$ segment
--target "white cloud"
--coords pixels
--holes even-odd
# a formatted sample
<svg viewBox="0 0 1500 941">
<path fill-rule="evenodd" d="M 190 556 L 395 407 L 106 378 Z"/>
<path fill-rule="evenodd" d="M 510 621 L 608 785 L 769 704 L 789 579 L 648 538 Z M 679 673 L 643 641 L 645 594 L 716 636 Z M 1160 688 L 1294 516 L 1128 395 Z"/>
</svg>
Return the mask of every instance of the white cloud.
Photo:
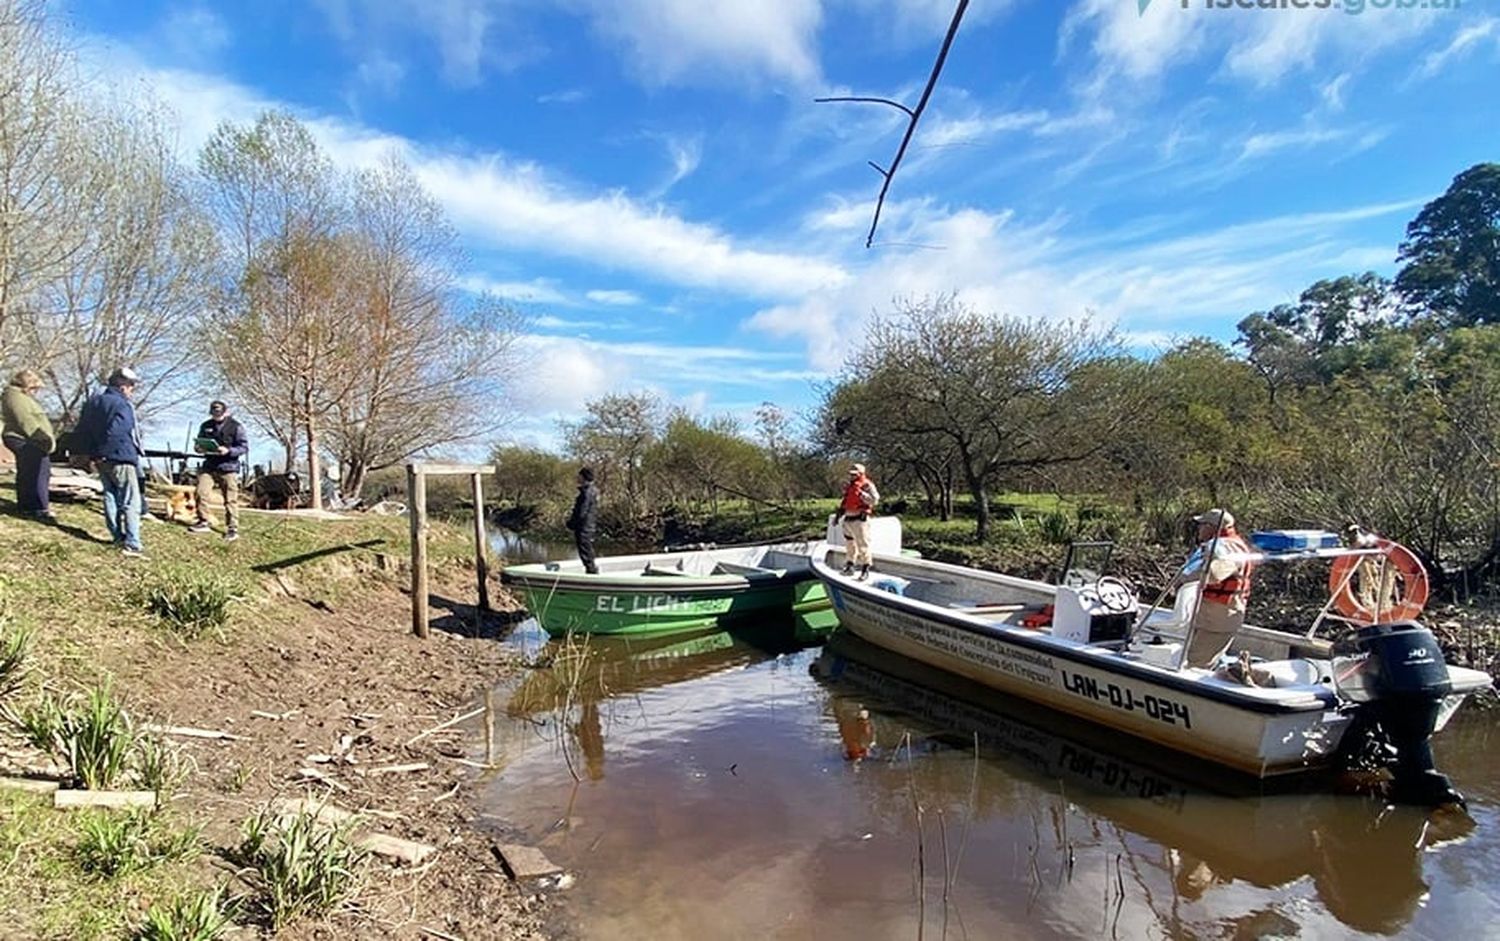
<svg viewBox="0 0 1500 941">
<path fill-rule="evenodd" d="M 525 281 L 500 281 L 481 275 L 469 275 L 458 280 L 458 288 L 476 294 L 492 294 L 509 301 L 536 304 L 568 304 L 568 297 L 553 279 L 541 278 Z"/>
<path fill-rule="evenodd" d="M 1043 318 L 1092 316 L 1133 336 L 1156 338 L 1223 328 L 1249 312 L 1292 298 L 1313 280 L 1390 263 L 1389 247 L 1351 243 L 1349 234 L 1358 224 L 1407 212 L 1422 204 L 1416 199 L 1329 212 L 1283 216 L 1155 241 L 1068 238 L 1061 219 L 1037 226 L 1018 225 L 1008 216 L 969 209 L 947 210 L 925 205 L 907 211 L 907 223 L 888 235 L 894 241 L 946 245 L 945 250 L 876 252 L 844 285 L 815 292 L 799 301 L 765 307 L 748 320 L 749 328 L 805 344 L 813 369 L 837 370 L 863 333 L 873 313 L 891 310 L 893 298 L 916 298 L 951 292 L 980 311 Z"/>
<path fill-rule="evenodd" d="M 885 22 L 893 35 L 904 44 L 928 43 L 934 38 L 944 36 L 950 24 L 956 8 L 954 0 L 852 0 L 852 5 L 865 15 L 876 17 Z M 1006 13 L 1014 4 L 1015 0 L 981 0 L 966 11 L 959 36 L 972 32 L 983 23 L 994 20 Z"/>
<path fill-rule="evenodd" d="M 585 297 L 594 303 L 613 306 L 631 306 L 641 304 L 640 296 L 629 290 L 609 290 L 599 289 L 586 291 Z"/>
<path fill-rule="evenodd" d="M 486 65 L 514 66 L 517 53 L 487 51 L 486 39 L 510 4 L 493 0 L 443 0 L 434 4 L 418 0 L 316 0 L 316 4 L 324 13 L 335 36 L 364 63 L 374 55 L 384 55 L 383 44 L 415 32 L 433 42 L 437 47 L 445 79 L 456 86 L 471 86 L 479 83 Z M 531 56 L 535 51 L 522 54 L 521 59 Z"/>
<path fill-rule="evenodd" d="M 1089 98 L 1099 98 L 1111 87 L 1113 79 L 1121 77 L 1136 81 L 1157 78 L 1174 65 L 1193 58 L 1204 44 L 1206 32 L 1205 24 L 1211 17 L 1182 11 L 1174 4 L 1158 2 L 1141 14 L 1136 3 L 1115 0 L 1081 0 L 1066 14 L 1060 33 L 1060 47 L 1064 52 L 1070 47 L 1075 36 L 1093 27 L 1091 48 L 1096 60 L 1096 71 L 1087 84 Z"/>
<path fill-rule="evenodd" d="M 537 96 L 536 101 L 541 104 L 574 104 L 585 100 L 590 96 L 586 90 L 578 88 L 571 88 L 558 91 L 545 93 Z"/>
<path fill-rule="evenodd" d="M 815 43 L 823 12 L 820 0 L 756 0 L 752 2 L 707 3 L 700 0 L 570 0 L 572 5 L 587 12 L 596 31 L 621 48 L 628 64 L 646 83 L 658 85 L 762 81 L 799 86 L 812 86 L 822 79 Z"/>
<path fill-rule="evenodd" d="M 211 60 L 214 55 L 222 52 L 230 46 L 233 38 L 226 24 L 215 12 L 198 4 L 170 8 L 154 31 L 153 42 L 164 47 L 174 61 L 185 64 L 200 64 Z"/>
<path fill-rule="evenodd" d="M 502 155 L 463 156 L 423 149 L 407 139 L 355 124 L 305 113 L 300 116 L 337 163 L 347 166 L 371 166 L 392 151 L 402 156 L 464 234 L 481 245 L 581 260 L 595 265 L 627 270 L 667 283 L 713 289 L 750 297 L 794 295 L 844 281 L 849 276 L 838 263 L 804 253 L 748 248 L 731 235 L 711 225 L 689 221 L 656 204 L 640 201 L 617 191 L 599 192 L 562 183 L 537 164 L 512 161 Z M 244 88 L 203 74 L 171 70 L 146 70 L 149 82 L 181 118 L 181 147 L 191 156 L 221 121 L 249 122 L 268 107 L 286 107 Z"/>
<path fill-rule="evenodd" d="M 1490 17 L 1460 28 L 1449 43 L 1444 48 L 1429 53 L 1418 68 L 1412 74 L 1408 82 L 1430 78 L 1442 71 L 1447 65 L 1464 57 L 1487 41 L 1496 50 L 1500 50 L 1500 19 Z"/>
<path fill-rule="evenodd" d="M 660 139 L 666 151 L 672 166 L 667 178 L 653 190 L 653 197 L 659 198 L 672 189 L 675 185 L 695 172 L 701 162 L 703 140 L 702 135 L 661 134 L 651 135 Z"/>
</svg>

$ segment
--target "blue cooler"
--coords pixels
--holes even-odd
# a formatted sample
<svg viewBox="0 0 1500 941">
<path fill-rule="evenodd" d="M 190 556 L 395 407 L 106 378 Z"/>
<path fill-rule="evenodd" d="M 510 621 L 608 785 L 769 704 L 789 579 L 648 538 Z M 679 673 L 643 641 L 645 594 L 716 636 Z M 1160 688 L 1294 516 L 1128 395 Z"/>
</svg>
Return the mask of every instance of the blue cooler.
<svg viewBox="0 0 1500 941">
<path fill-rule="evenodd" d="M 1317 530 L 1271 530 L 1252 532 L 1249 537 L 1251 544 L 1264 552 L 1286 552 L 1336 548 L 1342 544 L 1339 535 L 1332 532 Z"/>
</svg>

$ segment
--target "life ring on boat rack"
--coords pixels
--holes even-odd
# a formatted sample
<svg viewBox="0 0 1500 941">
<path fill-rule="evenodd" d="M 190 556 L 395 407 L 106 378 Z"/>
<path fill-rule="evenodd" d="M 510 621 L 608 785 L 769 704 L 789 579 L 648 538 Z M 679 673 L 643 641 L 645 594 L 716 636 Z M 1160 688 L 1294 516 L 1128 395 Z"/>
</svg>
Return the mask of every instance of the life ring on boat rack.
<svg viewBox="0 0 1500 941">
<path fill-rule="evenodd" d="M 1424 566 L 1413 552 L 1396 542 L 1377 536 L 1371 547 L 1381 550 L 1382 556 L 1341 556 L 1335 559 L 1327 582 L 1334 608 L 1347 620 L 1361 624 L 1388 623 L 1415 619 L 1422 611 L 1429 596 L 1429 578 Z"/>
</svg>

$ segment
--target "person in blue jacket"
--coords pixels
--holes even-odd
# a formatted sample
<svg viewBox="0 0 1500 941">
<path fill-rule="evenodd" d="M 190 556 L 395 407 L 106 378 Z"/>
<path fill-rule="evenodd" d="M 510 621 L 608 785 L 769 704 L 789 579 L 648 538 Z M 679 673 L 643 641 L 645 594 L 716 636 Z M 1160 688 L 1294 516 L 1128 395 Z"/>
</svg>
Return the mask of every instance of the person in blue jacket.
<svg viewBox="0 0 1500 941">
<path fill-rule="evenodd" d="M 140 459 L 142 452 L 133 399 L 140 378 L 132 368 L 120 366 L 109 375 L 107 388 L 87 399 L 74 432 L 73 447 L 77 453 L 88 455 L 96 465 L 103 488 L 105 522 L 113 541 L 127 558 L 144 558 L 140 534 L 140 517 L 143 495 L 140 488 Z"/>
<path fill-rule="evenodd" d="M 233 541 L 238 538 L 238 510 L 237 506 L 241 460 L 248 451 L 248 439 L 244 426 L 231 416 L 225 402 L 216 399 L 210 404 L 209 418 L 199 426 L 197 438 L 197 450 L 204 455 L 197 479 L 195 502 L 197 522 L 189 530 L 194 533 L 209 533 L 212 528 L 207 504 L 216 490 L 224 501 L 226 524 L 224 541 Z"/>
</svg>

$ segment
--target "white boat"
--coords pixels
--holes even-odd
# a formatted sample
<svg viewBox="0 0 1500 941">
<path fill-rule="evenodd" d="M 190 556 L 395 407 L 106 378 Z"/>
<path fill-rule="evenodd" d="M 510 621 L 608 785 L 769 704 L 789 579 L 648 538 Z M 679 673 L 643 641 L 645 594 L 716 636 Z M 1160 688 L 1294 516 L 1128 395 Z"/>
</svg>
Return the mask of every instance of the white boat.
<svg viewBox="0 0 1500 941">
<path fill-rule="evenodd" d="M 1338 645 L 1306 635 L 1246 625 L 1236 636 L 1230 649 L 1254 654 L 1257 685 L 1246 685 L 1217 671 L 1181 665 L 1182 635 L 1194 603 L 1191 591 L 1180 591 L 1177 607 L 1141 618 L 1138 599 L 1122 581 L 1073 571 L 1058 585 L 920 559 L 880 555 L 868 582 L 841 575 L 842 550 L 831 546 L 813 559 L 813 571 L 824 584 L 842 627 L 871 643 L 988 686 L 1078 716 L 1183 753 L 1262 778 L 1326 768 L 1342 759 L 1346 736 L 1380 730 L 1397 752 L 1392 793 L 1398 800 L 1436 804 L 1463 800 L 1431 765 L 1430 734 L 1440 731 L 1467 695 L 1492 685 L 1488 673 L 1445 664 L 1432 634 L 1415 622 L 1366 626 Z M 1373 550 L 1320 550 L 1316 552 L 1255 554 L 1257 561 L 1330 558 Z"/>
</svg>

